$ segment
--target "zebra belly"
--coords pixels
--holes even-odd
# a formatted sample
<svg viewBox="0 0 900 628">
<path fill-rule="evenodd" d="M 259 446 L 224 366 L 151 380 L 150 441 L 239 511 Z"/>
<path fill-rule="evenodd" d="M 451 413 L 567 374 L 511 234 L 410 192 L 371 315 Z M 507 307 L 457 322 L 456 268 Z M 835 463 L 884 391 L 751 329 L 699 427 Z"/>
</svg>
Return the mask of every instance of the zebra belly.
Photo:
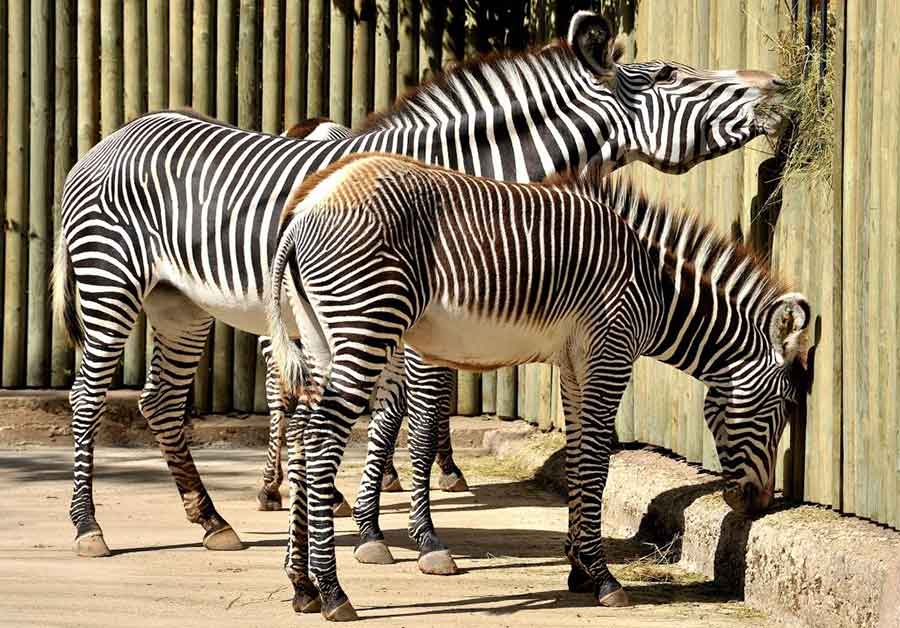
<svg viewBox="0 0 900 628">
<path fill-rule="evenodd" d="M 404 336 L 404 342 L 418 351 L 426 361 L 440 365 L 469 370 L 491 370 L 502 367 L 533 362 L 554 362 L 569 333 L 570 325 L 565 320 L 539 330 L 525 321 L 513 323 L 500 321 L 476 315 L 466 311 L 449 309 L 440 304 L 433 304 Z"/>
</svg>

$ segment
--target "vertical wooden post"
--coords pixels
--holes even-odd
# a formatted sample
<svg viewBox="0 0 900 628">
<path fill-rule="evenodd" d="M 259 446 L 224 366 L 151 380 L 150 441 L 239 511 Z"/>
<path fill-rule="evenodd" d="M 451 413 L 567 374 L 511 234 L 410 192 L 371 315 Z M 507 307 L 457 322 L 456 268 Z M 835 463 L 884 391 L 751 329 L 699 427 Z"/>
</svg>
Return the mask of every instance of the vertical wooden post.
<svg viewBox="0 0 900 628">
<path fill-rule="evenodd" d="M 349 110 L 347 104 L 350 85 L 348 68 L 349 60 L 348 22 L 350 17 L 346 11 L 346 3 L 342 0 L 332 0 L 331 6 L 330 31 L 329 117 L 336 122 L 347 125 L 350 121 Z"/>
<path fill-rule="evenodd" d="M 482 373 L 481 384 L 481 414 L 490 415 L 495 415 L 497 412 L 497 371 Z"/>
<path fill-rule="evenodd" d="M 546 364 L 540 364 L 537 371 L 538 381 L 538 389 L 536 417 L 539 428 L 543 431 L 550 431 L 553 427 L 553 375 L 553 366 Z"/>
<path fill-rule="evenodd" d="M 52 235 L 50 231 L 50 156 L 51 84 L 50 55 L 52 50 L 49 0 L 33 0 L 31 4 L 30 89 L 31 98 L 29 151 L 31 158 L 29 164 L 29 207 L 28 224 L 27 351 L 26 385 L 46 387 L 49 383 L 50 316 L 48 283 Z"/>
<path fill-rule="evenodd" d="M 124 5 L 123 28 L 124 33 L 123 42 L 124 94 L 124 119 L 129 122 L 147 110 L 146 96 L 147 83 L 146 76 L 147 51 L 146 22 L 146 4 L 141 0 L 126 0 Z M 146 336 L 147 332 L 145 313 L 141 312 L 126 344 L 123 359 L 123 385 L 138 387 L 142 385 L 145 377 Z"/>
<path fill-rule="evenodd" d="M 391 105 L 394 100 L 396 84 L 394 47 L 396 39 L 392 27 L 391 0 L 377 0 L 376 12 L 375 39 L 374 94 L 374 111 L 384 111 Z"/>
<path fill-rule="evenodd" d="M 74 124 L 75 102 L 73 96 L 75 73 L 75 44 L 74 37 L 75 15 L 74 6 L 70 3 L 62 3 L 55 8 L 55 70 L 54 91 L 55 105 L 54 128 L 54 193 L 53 197 L 52 230 L 56 237 L 60 237 L 62 192 L 66 176 L 74 161 Z M 65 328 L 52 319 L 51 368 L 50 384 L 54 387 L 64 387 L 70 385 L 73 366 L 73 353 L 67 337 Z M 5 85 L 5 77 L 0 72 L 0 85 Z M 2 195 L 0 195 L 0 207 L 2 207 Z M 0 116 L 1 124 L 4 116 Z"/>
<path fill-rule="evenodd" d="M 168 54 L 168 3 L 161 0 L 149 0 L 147 12 L 148 56 L 148 103 L 150 111 L 166 109 L 169 101 L 168 94 L 169 77 Z"/>
<path fill-rule="evenodd" d="M 191 102 L 194 109 L 202 114 L 211 115 L 213 108 L 213 95 L 211 90 L 213 73 L 213 46 L 214 26 L 212 22 L 213 0 L 193 0 L 193 22 L 191 52 Z M 194 382 L 194 405 L 198 411 L 205 412 L 210 410 L 211 371 L 213 343 L 213 333 L 209 333 L 203 355 L 197 369 Z"/>
<path fill-rule="evenodd" d="M 220 120 L 231 123 L 235 123 L 234 106 L 235 68 L 234 61 L 234 4 L 232 0 L 218 0 L 216 17 L 217 21 L 216 33 L 217 53 L 216 64 L 217 70 L 216 93 L 216 117 Z M 224 412 L 232 409 L 233 342 L 234 336 L 232 328 L 217 320 L 214 327 L 213 351 L 213 392 L 211 405 L 214 412 Z"/>
<path fill-rule="evenodd" d="M 7 0 L 0 0 L 0 88 L 5 90 L 0 98 L 0 213 L 5 221 L 6 201 L 7 157 L 7 136 L 8 128 L 7 123 L 8 89 L 7 89 L 9 41 L 8 22 L 9 15 Z M 0 238 L 0 271 L 5 271 L 5 236 Z M 0 310 L 4 304 L 4 296 L 5 282 L 0 281 Z M 2 324 L 0 324 L 0 351 L 2 351 L 3 343 Z M 2 359 L 0 359 L 0 371 L 2 371 Z"/>
<path fill-rule="evenodd" d="M 169 13 L 169 107 L 174 109 L 187 107 L 190 103 L 191 89 L 191 15 L 188 4 L 188 0 L 170 0 Z"/>
<path fill-rule="evenodd" d="M 402 94 L 417 83 L 418 74 L 417 69 L 418 37 L 418 18 L 416 8 L 418 4 L 413 0 L 398 0 L 398 15 L 397 22 L 398 48 L 396 58 L 396 94 Z"/>
<path fill-rule="evenodd" d="M 238 52 L 238 126 L 245 129 L 259 129 L 257 89 L 258 82 L 256 48 L 257 38 L 256 22 L 258 5 L 256 0 L 240 0 Z M 255 385 L 256 339 L 254 335 L 235 329 L 234 338 L 234 368 L 233 375 L 234 409 L 242 411 L 251 411 L 253 406 L 253 394 Z"/>
<path fill-rule="evenodd" d="M 419 38 L 419 67 L 418 82 L 425 82 L 441 69 L 441 25 L 438 19 L 442 5 L 436 5 L 433 0 L 424 0 L 420 3 L 419 14 L 420 31 Z"/>
<path fill-rule="evenodd" d="M 496 406 L 496 413 L 501 418 L 513 418 L 517 416 L 517 390 L 518 388 L 517 367 L 508 367 L 500 369 L 497 373 L 496 393 L 497 397 Z"/>
<path fill-rule="evenodd" d="M 351 106 L 351 126 L 356 129 L 365 119 L 372 108 L 372 81 L 373 75 L 370 48 L 371 38 L 376 15 L 375 0 L 355 0 L 354 5 L 355 12 L 354 19 Z"/>
<path fill-rule="evenodd" d="M 481 374 L 469 371 L 457 371 L 457 414 L 464 416 L 475 416 L 481 412 Z"/>
<path fill-rule="evenodd" d="M 284 93 L 284 117 L 283 128 L 286 129 L 307 117 L 307 83 L 308 43 L 307 35 L 309 2 L 294 2 L 287 0 L 285 14 L 285 29 L 284 38 L 285 42 Z"/>
<path fill-rule="evenodd" d="M 327 109 L 327 105 L 324 94 L 327 83 L 326 67 L 327 41 L 325 26 L 328 11 L 326 0 L 309 0 L 308 33 L 308 61 L 307 84 L 307 117 L 315 117 L 324 115 Z M 295 123 L 292 119 L 291 124 Z"/>
<path fill-rule="evenodd" d="M 7 387 L 22 386 L 25 382 L 25 368 L 27 252 L 26 240 L 28 196 L 29 118 L 29 95 L 26 87 L 29 83 L 29 7 L 24 3 L 12 3 L 9 8 L 8 71 L 9 83 L 20 87 L 8 91 L 9 104 L 8 117 L 6 235 L 5 295 L 3 318 L 3 328 L 2 386 Z"/>
</svg>

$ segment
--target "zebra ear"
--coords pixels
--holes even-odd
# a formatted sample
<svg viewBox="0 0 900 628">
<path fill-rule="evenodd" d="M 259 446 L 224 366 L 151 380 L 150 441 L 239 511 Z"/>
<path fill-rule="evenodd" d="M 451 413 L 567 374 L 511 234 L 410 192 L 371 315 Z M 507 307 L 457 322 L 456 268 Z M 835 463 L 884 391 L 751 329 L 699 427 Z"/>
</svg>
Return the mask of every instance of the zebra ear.
<svg viewBox="0 0 900 628">
<path fill-rule="evenodd" d="M 805 370 L 807 366 L 807 360 L 809 349 L 808 328 L 811 316 L 811 311 L 808 301 L 801 293 L 787 293 L 775 300 L 769 307 L 766 325 L 767 330 L 774 349 L 784 360 L 786 365 L 792 365 L 797 364 Z"/>
<path fill-rule="evenodd" d="M 613 46 L 614 40 L 609 22 L 600 15 L 589 11 L 578 11 L 571 20 L 568 32 L 567 41 L 579 59 L 595 73 L 605 78 L 611 77 L 614 64 Z"/>
</svg>

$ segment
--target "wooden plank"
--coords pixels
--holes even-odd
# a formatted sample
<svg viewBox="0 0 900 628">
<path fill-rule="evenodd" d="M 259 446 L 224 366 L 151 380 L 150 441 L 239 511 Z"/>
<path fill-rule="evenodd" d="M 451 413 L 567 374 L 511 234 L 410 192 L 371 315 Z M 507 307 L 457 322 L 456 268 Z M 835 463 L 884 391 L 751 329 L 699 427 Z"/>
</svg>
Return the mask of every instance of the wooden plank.
<svg viewBox="0 0 900 628">
<path fill-rule="evenodd" d="M 516 409 L 516 414 L 517 418 L 524 420 L 527 413 L 527 365 L 521 365 L 516 367 L 517 374 L 517 386 Z"/>
<path fill-rule="evenodd" d="M 368 114 L 372 109 L 373 91 L 373 61 L 370 49 L 375 23 L 376 9 L 374 0 L 355 0 L 354 5 L 355 14 L 353 31 L 351 103 L 350 112 L 351 126 L 356 129 L 366 118 Z"/>
<path fill-rule="evenodd" d="M 482 374 L 481 381 L 481 414 L 490 415 L 497 415 L 497 371 L 490 371 Z"/>
<path fill-rule="evenodd" d="M 11 89 L 8 94 L 7 188 L 5 223 L 5 276 L 3 324 L 2 386 L 7 387 L 22 386 L 25 382 L 25 346 L 27 315 L 26 308 L 27 264 L 28 184 L 29 132 L 29 95 L 27 89 Z M 29 11 L 27 5 L 15 3 L 8 8 L 8 78 L 10 85 L 29 85 Z"/>
<path fill-rule="evenodd" d="M 285 10 L 285 28 L 284 39 L 285 43 L 284 80 L 284 121 L 283 128 L 288 129 L 294 124 L 306 118 L 307 104 L 306 92 L 307 88 L 308 41 L 308 2 L 294 2 L 287 0 Z"/>
<path fill-rule="evenodd" d="M 7 134 L 8 128 L 7 121 L 8 89 L 0 98 L 0 213 L 5 221 L 6 201 L 7 151 Z M 7 22 L 9 15 L 7 0 L 0 0 L 0 87 L 7 90 L 9 39 L 8 26 Z M 5 237 L 0 237 L 0 270 L 5 271 Z M 5 282 L 0 281 L 0 309 L 3 309 Z M 0 350 L 2 350 L 3 329 L 0 323 Z M 0 371 L 2 371 L 2 360 L 0 360 Z"/>
<path fill-rule="evenodd" d="M 551 365 L 547 364 L 539 364 L 537 371 L 537 399 L 536 418 L 539 428 L 543 431 L 550 431 L 553 427 L 553 410 L 552 406 L 553 398 L 553 370 Z"/>
<path fill-rule="evenodd" d="M 191 14 L 188 0 L 170 0 L 169 7 L 169 108 L 182 108 L 190 105 L 191 87 Z"/>
<path fill-rule="evenodd" d="M 341 0 L 331 0 L 330 27 L 329 93 L 329 117 L 336 122 L 346 125 L 350 123 L 348 96 L 350 92 L 350 74 L 349 70 L 351 45 L 349 24 L 351 17 L 347 10 L 347 5 Z"/>
<path fill-rule="evenodd" d="M 122 64 L 123 70 L 123 112 L 125 121 L 133 120 L 147 110 L 146 94 L 147 86 L 147 56 L 146 5 L 142 0 L 125 0 L 123 16 Z M 122 379 L 125 386 L 138 387 L 143 385 L 146 371 L 146 338 L 147 334 L 146 315 L 141 312 L 130 334 L 124 351 Z"/>
<path fill-rule="evenodd" d="M 398 0 L 398 15 L 397 19 L 398 47 L 396 58 L 396 94 L 403 94 L 418 82 L 418 53 L 419 21 L 417 11 L 418 3 L 413 0 Z"/>
<path fill-rule="evenodd" d="M 76 17 L 75 6 L 71 3 L 61 3 L 55 9 L 55 64 L 54 93 L 55 107 L 53 141 L 53 191 L 52 231 L 54 238 L 59 237 L 61 226 L 61 210 L 62 194 L 66 176 L 74 161 L 74 142 L 75 130 L 74 119 L 76 104 L 74 99 L 75 57 L 75 33 Z M 73 352 L 64 327 L 55 320 L 51 320 L 52 329 L 50 385 L 54 387 L 65 387 L 71 384 L 73 373 Z M 0 115 L 0 135 L 5 133 L 5 115 Z M 0 25 L 5 21 L 4 7 L 0 6 Z M 0 69 L 0 85 L 5 85 L 5 73 Z M 5 108 L 5 99 L 1 99 L 0 112 Z M 5 179 L 0 170 L 0 188 Z M 3 207 L 3 195 L 0 191 L 0 207 Z M 0 33 L 0 39 L 5 40 L 5 33 Z M 3 151 L 3 141 L 0 141 L 0 151 Z"/>
<path fill-rule="evenodd" d="M 50 228 L 51 180 L 50 170 L 51 92 L 51 17 L 49 0 L 33 0 L 31 4 L 30 89 L 29 186 L 28 214 L 27 321 L 26 382 L 28 386 L 46 387 L 49 383 L 50 367 L 50 325 L 49 282 L 52 235 Z"/>
<path fill-rule="evenodd" d="M 164 109 L 168 108 L 169 98 L 168 89 L 169 85 L 168 42 L 168 3 L 161 0 L 149 0 L 147 11 L 148 54 L 148 106 L 151 111 Z"/>
<path fill-rule="evenodd" d="M 216 100 L 215 104 L 216 118 L 231 123 L 235 123 L 235 45 L 234 0 L 218 0 L 216 15 Z M 211 406 L 214 412 L 225 412 L 232 409 L 233 401 L 232 381 L 234 352 L 234 336 L 232 328 L 221 322 L 216 320 L 213 336 L 213 357 Z"/>
<path fill-rule="evenodd" d="M 391 12 L 392 0 L 377 0 L 376 5 L 374 80 L 374 90 L 373 101 L 374 111 L 384 111 L 391 105 L 394 99 L 396 88 L 395 57 L 395 34 L 392 25 L 395 19 Z"/>
<path fill-rule="evenodd" d="M 517 416 L 517 409 L 518 371 L 516 367 L 509 367 L 498 370 L 497 374 L 496 395 L 496 413 L 501 418 L 512 418 Z"/>
<path fill-rule="evenodd" d="M 191 54 L 191 100 L 192 108 L 205 115 L 211 115 L 214 109 L 213 76 L 214 69 L 213 50 L 214 25 L 213 20 L 213 0 L 193 0 L 193 20 Z M 213 343 L 213 334 L 211 331 L 207 339 L 203 355 L 198 365 L 194 380 L 193 399 L 195 408 L 200 412 L 208 412 L 211 408 L 211 395 L 212 389 L 211 374 Z"/>
<path fill-rule="evenodd" d="M 257 27 L 258 3 L 254 0 L 240 0 L 238 52 L 238 126 L 245 129 L 259 129 L 259 108 L 257 94 L 259 79 L 257 68 Z M 255 385 L 255 371 L 257 344 L 255 335 L 239 330 L 234 331 L 234 366 L 232 382 L 233 388 L 233 405 L 236 410 L 246 412 L 252 411 Z"/>
<path fill-rule="evenodd" d="M 307 117 L 323 116 L 327 110 L 327 101 L 325 95 L 328 79 L 326 64 L 326 53 L 328 49 L 328 38 L 325 25 L 328 18 L 328 7 L 325 0 L 309 0 L 308 34 Z"/>
<path fill-rule="evenodd" d="M 418 82 L 425 82 L 441 69 L 441 25 L 438 20 L 437 10 L 444 6 L 428 0 L 421 2 L 419 9 L 419 63 Z"/>
<path fill-rule="evenodd" d="M 481 413 L 481 373 L 460 370 L 457 374 L 457 414 L 464 416 L 474 416 Z"/>
</svg>

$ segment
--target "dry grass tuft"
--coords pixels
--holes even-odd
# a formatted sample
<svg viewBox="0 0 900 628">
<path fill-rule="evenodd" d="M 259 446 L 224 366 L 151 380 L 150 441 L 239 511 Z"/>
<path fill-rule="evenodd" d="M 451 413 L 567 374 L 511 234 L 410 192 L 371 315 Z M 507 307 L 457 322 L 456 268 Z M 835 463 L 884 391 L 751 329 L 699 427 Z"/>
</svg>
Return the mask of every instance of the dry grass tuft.
<svg viewBox="0 0 900 628">
<path fill-rule="evenodd" d="M 651 545 L 652 551 L 634 561 L 615 568 L 615 574 L 619 579 L 632 582 L 690 584 L 705 582 L 706 578 L 699 574 L 686 571 L 674 564 L 676 557 L 676 546 L 680 539 L 676 538 L 664 546 Z"/>
<path fill-rule="evenodd" d="M 807 185 L 831 185 L 834 138 L 834 73 L 835 15 L 829 10 L 825 46 L 821 45 L 820 25 L 818 17 L 814 16 L 812 28 L 812 47 L 808 50 L 804 40 L 805 19 L 801 15 L 790 27 L 774 36 L 766 36 L 780 58 L 781 74 L 787 83 L 783 107 L 792 122 L 793 132 L 784 134 L 778 142 L 787 144 L 777 148 L 786 152 L 786 160 L 780 185 L 791 182 Z M 823 60 L 825 66 L 823 75 L 819 69 Z"/>
</svg>

